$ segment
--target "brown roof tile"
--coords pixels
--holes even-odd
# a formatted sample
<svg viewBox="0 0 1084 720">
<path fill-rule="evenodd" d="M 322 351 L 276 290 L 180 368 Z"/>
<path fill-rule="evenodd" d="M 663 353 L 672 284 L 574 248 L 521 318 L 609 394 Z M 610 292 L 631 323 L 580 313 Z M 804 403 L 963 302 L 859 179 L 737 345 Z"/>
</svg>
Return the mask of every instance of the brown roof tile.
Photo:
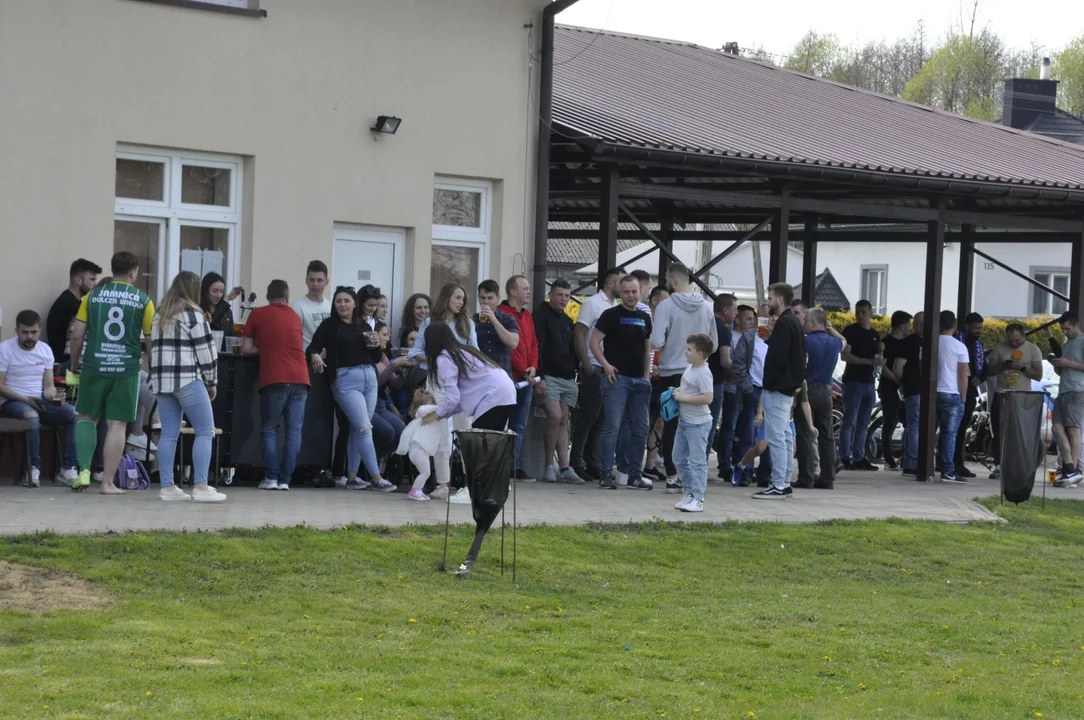
<svg viewBox="0 0 1084 720">
<path fill-rule="evenodd" d="M 1084 189 L 1084 147 L 987 122 L 971 119 L 686 43 L 560 26 L 555 37 L 554 126 L 613 144 L 832 167 L 1005 184 Z"/>
</svg>

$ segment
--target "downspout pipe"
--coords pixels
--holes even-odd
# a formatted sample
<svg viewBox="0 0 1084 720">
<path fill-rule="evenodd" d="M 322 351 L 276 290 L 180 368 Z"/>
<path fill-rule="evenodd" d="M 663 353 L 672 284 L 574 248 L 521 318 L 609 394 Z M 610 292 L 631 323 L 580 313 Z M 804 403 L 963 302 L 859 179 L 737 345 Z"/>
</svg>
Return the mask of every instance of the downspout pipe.
<svg viewBox="0 0 1084 720">
<path fill-rule="evenodd" d="M 544 8 L 542 16 L 542 33 L 540 63 L 540 73 L 538 142 L 536 156 L 536 210 L 534 248 L 534 258 L 531 281 L 536 297 L 541 300 L 544 294 L 547 259 L 550 152 L 552 129 L 555 16 L 579 0 L 556 0 Z"/>
</svg>

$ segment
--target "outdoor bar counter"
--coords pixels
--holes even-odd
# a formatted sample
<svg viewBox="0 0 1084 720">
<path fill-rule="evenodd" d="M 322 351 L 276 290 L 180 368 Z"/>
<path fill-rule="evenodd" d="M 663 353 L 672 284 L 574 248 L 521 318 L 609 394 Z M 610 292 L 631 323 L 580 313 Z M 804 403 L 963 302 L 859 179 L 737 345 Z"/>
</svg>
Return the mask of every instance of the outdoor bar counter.
<svg viewBox="0 0 1084 720">
<path fill-rule="evenodd" d="M 262 423 L 259 388 L 259 357 L 225 352 L 219 354 L 218 392 L 213 404 L 215 425 L 222 430 L 220 453 L 222 466 L 244 469 L 263 468 L 263 456 L 260 432 Z M 297 464 L 299 472 L 312 476 L 330 468 L 334 430 L 334 404 L 329 379 L 326 375 L 314 373 L 310 370 L 310 387 L 303 421 L 301 448 Z M 280 423 L 279 437 L 280 443 L 284 432 Z"/>
</svg>

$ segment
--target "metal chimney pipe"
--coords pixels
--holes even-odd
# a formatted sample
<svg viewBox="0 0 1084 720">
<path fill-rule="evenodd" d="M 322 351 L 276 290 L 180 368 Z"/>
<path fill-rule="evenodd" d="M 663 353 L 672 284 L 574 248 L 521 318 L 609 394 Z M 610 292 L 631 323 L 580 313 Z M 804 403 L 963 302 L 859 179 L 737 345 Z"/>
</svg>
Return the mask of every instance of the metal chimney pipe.
<svg viewBox="0 0 1084 720">
<path fill-rule="evenodd" d="M 1044 57 L 1042 61 L 1040 72 L 1040 80 L 1051 80 L 1051 61 L 1049 57 Z"/>
</svg>

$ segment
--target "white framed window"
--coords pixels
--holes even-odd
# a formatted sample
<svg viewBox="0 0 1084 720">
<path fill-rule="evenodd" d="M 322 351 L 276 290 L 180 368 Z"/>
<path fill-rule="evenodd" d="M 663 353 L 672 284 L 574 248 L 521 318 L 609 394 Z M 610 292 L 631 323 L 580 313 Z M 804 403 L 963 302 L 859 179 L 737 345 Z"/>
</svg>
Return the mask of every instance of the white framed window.
<svg viewBox="0 0 1084 720">
<path fill-rule="evenodd" d="M 873 315 L 882 316 L 887 315 L 887 265 L 878 265 L 874 266 L 861 266 L 861 299 L 866 299 L 871 303 Z"/>
<path fill-rule="evenodd" d="M 1030 286 L 1030 294 L 1029 315 L 1042 315 L 1059 316 L 1068 310 L 1068 303 L 1038 287 Z M 1030 277 L 1036 281 L 1066 296 L 1069 296 L 1069 268 L 1031 268 Z"/>
<path fill-rule="evenodd" d="M 242 158 L 237 157 L 122 146 L 116 154 L 114 251 L 129 250 L 139 257 L 141 270 L 138 285 L 154 299 L 159 300 L 174 276 L 182 270 L 190 270 L 202 276 L 210 272 L 222 274 L 228 288 L 239 284 L 240 274 L 239 234 L 241 214 Z"/>
<path fill-rule="evenodd" d="M 475 289 L 488 273 L 492 215 L 492 184 L 484 181 L 455 178 L 437 178 L 433 187 L 433 206 L 432 257 L 430 287 L 432 293 L 438 293 L 441 286 L 449 282 L 456 282 L 465 288 L 468 298 L 475 298 Z"/>
</svg>

